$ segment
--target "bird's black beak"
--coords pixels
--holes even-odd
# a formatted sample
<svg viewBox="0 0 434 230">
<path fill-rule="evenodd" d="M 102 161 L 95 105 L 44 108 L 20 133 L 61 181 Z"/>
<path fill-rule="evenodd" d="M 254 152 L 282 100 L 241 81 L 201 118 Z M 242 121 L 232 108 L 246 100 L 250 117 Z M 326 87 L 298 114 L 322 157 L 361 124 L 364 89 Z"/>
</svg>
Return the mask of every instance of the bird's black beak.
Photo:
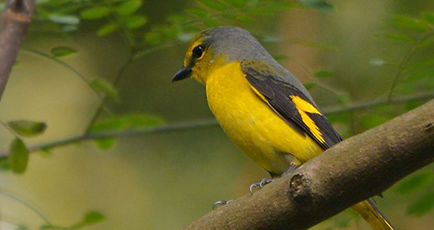
<svg viewBox="0 0 434 230">
<path fill-rule="evenodd" d="M 190 77 L 192 72 L 192 70 L 193 69 L 184 67 L 180 70 L 173 76 L 172 81 L 173 82 L 185 79 Z"/>
</svg>

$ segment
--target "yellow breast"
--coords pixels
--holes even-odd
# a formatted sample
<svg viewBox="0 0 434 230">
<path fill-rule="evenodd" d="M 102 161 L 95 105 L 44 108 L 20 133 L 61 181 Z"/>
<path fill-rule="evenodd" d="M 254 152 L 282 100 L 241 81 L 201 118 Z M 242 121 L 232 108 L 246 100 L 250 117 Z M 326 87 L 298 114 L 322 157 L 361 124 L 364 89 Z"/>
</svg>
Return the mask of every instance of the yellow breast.
<svg viewBox="0 0 434 230">
<path fill-rule="evenodd" d="M 234 62 L 215 69 L 207 79 L 206 84 L 206 90 L 209 106 L 218 121 L 229 138 L 251 158 L 261 166 L 268 171 L 279 175 L 288 169 L 291 162 L 298 164 L 302 163 L 312 158 L 323 151 L 309 136 L 301 134 L 293 129 L 262 100 L 254 93 L 250 85 L 241 70 L 239 62 Z"/>
</svg>

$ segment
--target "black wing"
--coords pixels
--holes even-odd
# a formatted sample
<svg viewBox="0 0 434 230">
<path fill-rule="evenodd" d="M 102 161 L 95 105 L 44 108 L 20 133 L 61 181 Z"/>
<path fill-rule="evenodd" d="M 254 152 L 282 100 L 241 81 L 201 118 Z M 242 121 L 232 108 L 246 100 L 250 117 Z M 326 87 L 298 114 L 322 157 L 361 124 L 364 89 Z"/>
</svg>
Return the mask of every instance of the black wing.
<svg viewBox="0 0 434 230">
<path fill-rule="evenodd" d="M 241 63 L 242 70 L 253 89 L 273 110 L 289 123 L 295 123 L 301 130 L 312 138 L 324 149 L 326 149 L 341 141 L 342 139 L 332 126 L 328 120 L 319 110 L 309 97 L 307 97 L 304 93 L 288 82 L 281 80 L 275 76 L 275 71 L 271 71 L 271 67 L 263 62 L 259 61 L 245 61 Z M 262 69 L 259 71 L 256 69 Z"/>
</svg>

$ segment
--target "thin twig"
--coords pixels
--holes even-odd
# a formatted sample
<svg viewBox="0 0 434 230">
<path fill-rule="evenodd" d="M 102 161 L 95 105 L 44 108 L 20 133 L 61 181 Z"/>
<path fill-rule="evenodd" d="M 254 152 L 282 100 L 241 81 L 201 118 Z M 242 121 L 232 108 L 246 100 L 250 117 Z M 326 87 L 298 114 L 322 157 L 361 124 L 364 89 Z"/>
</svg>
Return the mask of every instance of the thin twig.
<svg viewBox="0 0 434 230">
<path fill-rule="evenodd" d="M 68 138 L 44 144 L 35 145 L 28 148 L 30 152 L 33 152 L 44 149 L 48 149 L 82 141 L 94 140 L 108 138 L 128 137 L 131 136 L 170 132 L 187 130 L 217 126 L 218 124 L 215 119 L 207 119 L 196 121 L 186 122 L 175 124 L 171 124 L 136 130 L 128 130 L 120 132 L 93 133 L 89 133 Z M 422 101 L 434 98 L 434 93 L 425 93 L 427 94 L 414 95 L 392 99 L 392 101 L 383 100 L 370 103 L 350 106 L 343 108 L 339 108 L 325 109 L 324 112 L 327 115 L 337 114 L 350 112 L 367 109 L 378 106 L 389 104 L 398 104 L 413 101 Z M 8 152 L 2 152 L 0 155 L 0 159 L 7 158 Z"/>
<path fill-rule="evenodd" d="M 164 49 L 172 47 L 180 43 L 181 42 L 166 42 L 164 44 L 147 48 L 140 51 L 139 51 L 133 55 L 132 62 L 133 62 L 153 52 Z"/>
<path fill-rule="evenodd" d="M 391 101 L 393 96 L 393 92 L 397 84 L 400 77 L 405 74 L 405 70 L 406 66 L 416 53 L 418 46 L 427 39 L 434 35 L 434 33 L 430 32 L 431 33 L 427 33 L 419 39 L 416 42 L 407 52 L 401 62 L 399 63 L 397 73 L 396 73 L 387 97 L 388 101 Z"/>
<path fill-rule="evenodd" d="M 49 55 L 43 52 L 29 48 L 22 48 L 21 50 L 38 56 L 42 57 L 46 59 L 54 62 L 64 67 L 72 72 L 78 76 L 92 91 L 98 99 L 101 103 L 103 99 L 91 86 L 91 82 L 82 74 L 77 70 L 68 64 L 59 59 Z"/>
<path fill-rule="evenodd" d="M 85 132 L 86 133 L 88 133 L 90 129 L 97 119 L 101 113 L 103 107 L 104 109 L 105 105 L 109 98 L 106 95 L 105 97 L 100 104 L 94 115 L 89 123 Z M 116 76 L 116 77 L 113 83 L 114 86 L 118 85 L 118 84 L 127 68 L 132 62 L 133 61 L 133 57 L 132 54 L 121 68 Z"/>
<path fill-rule="evenodd" d="M 22 199 L 14 195 L 4 191 L 0 190 L 0 194 L 10 198 L 22 204 L 32 210 L 42 218 L 46 223 L 51 225 L 52 224 L 49 218 L 38 208 L 29 202 Z"/>
<path fill-rule="evenodd" d="M 338 114 L 356 111 L 361 110 L 369 109 L 373 107 L 381 106 L 391 104 L 400 104 L 412 101 L 423 101 L 434 98 L 434 93 L 429 93 L 419 94 L 415 95 L 393 98 L 390 100 L 388 99 L 378 100 L 374 102 L 355 105 L 353 105 L 346 107 L 342 108 L 342 107 L 330 108 L 323 110 L 326 115 Z"/>
<path fill-rule="evenodd" d="M 335 90 L 317 80 L 314 76 L 314 71 L 313 71 L 309 68 L 299 59 L 295 57 L 290 57 L 290 60 L 293 60 L 298 66 L 302 68 L 306 73 L 314 78 L 314 86 L 315 86 L 324 90 L 330 93 L 335 95 L 339 95 L 339 93 Z"/>
<path fill-rule="evenodd" d="M 217 122 L 213 119 L 207 119 L 209 120 L 204 120 L 175 124 L 171 124 L 153 127 L 144 129 L 136 130 L 128 130 L 120 132 L 93 133 L 89 133 L 82 135 L 71 137 L 56 141 L 44 144 L 32 146 L 28 147 L 28 151 L 33 152 L 44 149 L 49 149 L 54 147 L 58 147 L 82 141 L 95 140 L 109 138 L 122 137 L 126 137 L 139 135 L 159 133 L 175 131 L 189 130 L 199 128 L 203 128 L 217 125 Z M 0 159 L 6 158 L 9 152 L 0 153 Z"/>
<path fill-rule="evenodd" d="M 397 73 L 396 73 L 392 82 L 392 84 L 388 94 L 387 98 L 389 101 L 392 100 L 393 94 L 393 92 L 399 79 L 403 73 L 406 66 L 406 65 L 412 56 L 413 56 L 416 49 L 416 45 L 414 45 L 408 50 L 403 59 L 399 64 L 398 67 Z"/>
</svg>

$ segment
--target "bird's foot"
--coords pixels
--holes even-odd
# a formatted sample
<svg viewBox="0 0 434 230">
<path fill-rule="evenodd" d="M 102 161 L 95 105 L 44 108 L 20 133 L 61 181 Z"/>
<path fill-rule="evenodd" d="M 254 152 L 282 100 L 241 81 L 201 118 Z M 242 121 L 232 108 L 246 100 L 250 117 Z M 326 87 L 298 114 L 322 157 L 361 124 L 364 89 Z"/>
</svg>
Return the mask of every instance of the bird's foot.
<svg viewBox="0 0 434 230">
<path fill-rule="evenodd" d="M 272 182 L 273 180 L 274 179 L 263 178 L 263 179 L 259 181 L 252 184 L 249 189 L 250 193 L 253 194 L 253 190 L 257 187 L 262 188 L 266 185 Z"/>
<path fill-rule="evenodd" d="M 228 201 L 224 200 L 218 200 L 220 201 L 216 201 L 213 205 L 213 208 L 211 209 L 215 210 L 216 208 L 216 207 L 228 204 L 232 202 L 234 200 L 226 200 Z"/>
</svg>

